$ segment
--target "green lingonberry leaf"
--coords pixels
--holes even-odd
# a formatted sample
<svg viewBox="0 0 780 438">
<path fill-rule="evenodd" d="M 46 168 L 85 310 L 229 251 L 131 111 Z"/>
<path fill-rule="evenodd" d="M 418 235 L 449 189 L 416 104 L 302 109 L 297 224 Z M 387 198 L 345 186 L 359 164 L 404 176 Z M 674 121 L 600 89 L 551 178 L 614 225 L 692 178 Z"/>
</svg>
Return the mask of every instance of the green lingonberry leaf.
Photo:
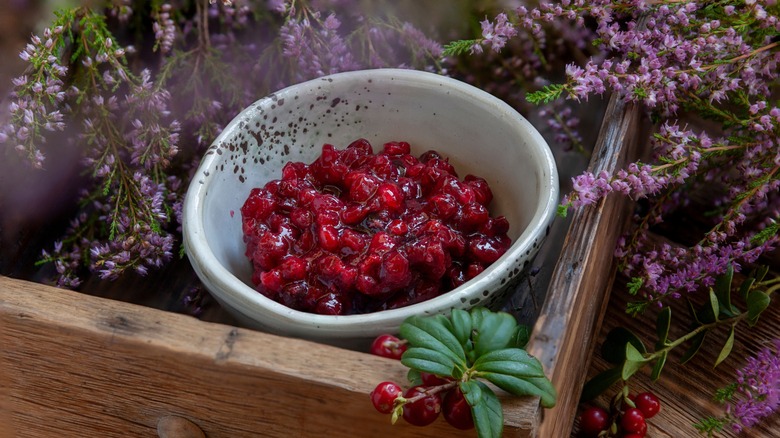
<svg viewBox="0 0 780 438">
<path fill-rule="evenodd" d="M 475 429 L 479 438 L 496 438 L 501 436 L 503 428 L 503 413 L 500 401 L 494 392 L 485 384 L 479 381 L 473 380 L 460 383 L 460 388 L 464 395 L 467 401 L 471 406 Z"/>
<path fill-rule="evenodd" d="M 409 382 L 411 386 L 417 386 L 423 384 L 422 379 L 421 372 L 418 370 L 414 368 L 409 368 L 409 370 L 407 373 L 407 379 Z"/>
<path fill-rule="evenodd" d="M 625 347 L 626 351 L 625 355 L 626 359 L 622 366 L 621 378 L 624 380 L 628 380 L 633 374 L 644 366 L 649 361 L 644 356 L 630 341 Z"/>
<path fill-rule="evenodd" d="M 732 350 L 734 342 L 735 334 L 735 325 L 731 325 L 728 337 L 717 358 L 715 362 L 714 367 L 716 367 L 728 357 Z"/>
<path fill-rule="evenodd" d="M 463 370 L 459 370 L 455 363 L 450 356 L 437 350 L 421 347 L 409 347 L 403 354 L 401 358 L 402 364 L 410 368 L 440 376 L 448 376 L 458 379 L 462 374 Z"/>
<path fill-rule="evenodd" d="M 527 325 L 522 324 L 517 327 L 516 333 L 514 337 L 514 347 L 519 348 L 525 348 L 530 339 L 531 334 L 530 329 Z"/>
<path fill-rule="evenodd" d="M 592 400 L 605 391 L 615 383 L 621 379 L 621 375 L 622 367 L 614 367 L 601 372 L 586 382 L 582 391 L 580 400 L 584 402 Z"/>
<path fill-rule="evenodd" d="M 671 308 L 667 306 L 662 309 L 657 317 L 656 330 L 657 335 L 656 350 L 659 350 L 665 347 L 667 342 L 670 328 L 671 318 Z"/>
<path fill-rule="evenodd" d="M 713 321 L 719 321 L 720 307 L 718 299 L 715 293 L 711 287 L 709 293 L 709 298 L 710 298 L 709 302 L 710 306 L 709 310 L 712 314 Z"/>
<path fill-rule="evenodd" d="M 484 308 L 480 308 L 472 313 L 472 339 L 476 358 L 492 351 L 502 349 L 514 344 L 518 324 L 514 316 L 505 312 L 491 312 Z M 474 318 L 475 314 L 480 316 Z"/>
<path fill-rule="evenodd" d="M 694 357 L 702 346 L 707 333 L 707 331 L 703 331 L 695 335 L 691 340 L 691 344 L 680 359 L 680 363 L 684 364 Z"/>
<path fill-rule="evenodd" d="M 472 349 L 471 337 L 472 329 L 472 321 L 471 314 L 467 311 L 459 309 L 453 309 L 450 317 L 454 334 L 467 353 Z"/>
<path fill-rule="evenodd" d="M 747 301 L 747 298 L 750 291 L 752 287 L 756 280 L 755 278 L 751 276 L 745 279 L 740 286 L 740 295 L 744 301 Z"/>
<path fill-rule="evenodd" d="M 550 408 L 556 404 L 557 392 L 545 375 L 540 362 L 524 350 L 515 348 L 508 348 L 489 352 L 479 357 L 473 367 L 476 371 L 475 376 L 484 378 L 507 392 L 520 396 L 528 395 L 539 396 L 543 407 Z"/>
<path fill-rule="evenodd" d="M 771 300 L 768 294 L 762 291 L 755 290 L 750 292 L 747 299 L 748 320 L 749 326 L 754 326 L 757 322 L 760 315 L 769 305 Z"/>
<path fill-rule="evenodd" d="M 625 349 L 626 347 L 626 352 L 625 356 L 627 360 L 630 360 L 640 362 L 645 360 L 644 354 L 640 351 L 631 343 L 627 343 Z"/>
<path fill-rule="evenodd" d="M 663 351 L 658 358 L 654 364 L 651 373 L 651 379 L 654 381 L 658 380 L 668 357 L 668 351 Z"/>
<path fill-rule="evenodd" d="M 626 358 L 626 344 L 630 343 L 639 351 L 644 355 L 647 351 L 641 339 L 629 330 L 623 327 L 616 327 L 608 333 L 601 349 L 601 353 L 604 359 L 613 364 L 622 364 Z"/>
<path fill-rule="evenodd" d="M 733 266 L 729 264 L 725 273 L 717 277 L 713 288 L 720 306 L 720 313 L 727 317 L 733 317 L 739 312 L 731 303 L 731 289 L 734 271 Z"/>
<path fill-rule="evenodd" d="M 412 347 L 417 347 L 426 348 L 443 354 L 449 357 L 453 363 L 461 367 L 465 370 L 466 366 L 466 354 L 461 343 L 452 331 L 452 326 L 449 320 L 445 317 L 441 315 L 431 316 L 424 317 L 424 316 L 415 315 L 406 319 L 401 325 L 399 329 L 400 335 L 407 340 Z"/>
</svg>

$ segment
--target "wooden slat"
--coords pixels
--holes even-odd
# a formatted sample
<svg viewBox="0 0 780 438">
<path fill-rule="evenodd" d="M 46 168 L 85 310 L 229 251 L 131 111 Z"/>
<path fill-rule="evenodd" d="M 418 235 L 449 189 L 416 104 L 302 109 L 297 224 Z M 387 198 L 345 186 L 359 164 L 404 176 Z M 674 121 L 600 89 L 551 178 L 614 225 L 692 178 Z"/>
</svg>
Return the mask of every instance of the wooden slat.
<svg viewBox="0 0 780 438">
<path fill-rule="evenodd" d="M 629 202 L 623 197 L 609 196 L 596 206 L 574 211 L 569 230 L 563 245 L 562 251 L 551 280 L 547 298 L 532 333 L 529 351 L 539 359 L 548 371 L 559 396 L 557 407 L 545 412 L 539 434 L 543 438 L 569 436 L 589 361 L 592 341 L 597 335 L 608 299 L 614 273 L 612 257 L 616 241 L 629 219 Z M 640 117 L 639 109 L 613 96 L 608 104 L 589 169 L 596 174 L 603 170 L 613 172 L 635 159 L 640 149 L 636 143 Z"/>
<path fill-rule="evenodd" d="M 406 369 L 399 362 L 362 353 L 198 320 L 192 317 L 91 296 L 0 276 L 0 367 L 11 424 L 0 427 L 15 427 L 17 437 L 82 436 L 116 437 L 155 436 L 159 418 L 171 415 L 181 417 L 197 425 L 209 438 L 350 436 L 393 437 L 472 437 L 474 432 L 458 432 L 440 419 L 434 425 L 419 429 L 400 422 L 391 427 L 389 417 L 375 412 L 367 396 L 377 383 L 384 380 L 406 381 Z M 502 394 L 506 419 L 504 437 L 529 437 L 538 425 L 538 398 L 508 398 Z"/>
</svg>

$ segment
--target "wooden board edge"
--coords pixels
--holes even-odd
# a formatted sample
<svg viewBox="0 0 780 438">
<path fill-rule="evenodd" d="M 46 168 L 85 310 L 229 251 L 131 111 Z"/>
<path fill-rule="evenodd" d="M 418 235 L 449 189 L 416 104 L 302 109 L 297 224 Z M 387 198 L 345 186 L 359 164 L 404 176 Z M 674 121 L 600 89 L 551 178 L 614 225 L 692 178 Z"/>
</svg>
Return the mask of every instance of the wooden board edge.
<svg viewBox="0 0 780 438">
<path fill-rule="evenodd" d="M 630 218 L 630 202 L 623 197 L 609 196 L 596 205 L 574 211 L 560 257 L 553 273 L 547 297 L 532 332 L 529 352 L 540 359 L 558 392 L 559 399 L 555 408 L 544 412 L 539 432 L 542 437 L 566 437 L 570 435 L 581 391 L 588 368 L 593 339 L 597 336 L 614 277 L 613 254 L 616 241 Z M 614 94 L 610 99 L 589 168 L 595 175 L 603 170 L 611 173 L 635 159 L 639 153 L 635 135 L 640 128 L 640 109 L 619 99 Z"/>
<path fill-rule="evenodd" d="M 197 362 L 243 375 L 262 375 L 270 370 L 280 378 L 300 385 L 329 386 L 350 398 L 348 404 L 365 397 L 368 406 L 368 394 L 379 381 L 386 380 L 406 381 L 406 369 L 398 362 L 362 353 L 302 340 L 287 338 L 221 324 L 200 321 L 193 317 L 87 295 L 30 282 L 0 276 L 0 342 L 20 348 L 36 349 L 19 340 L 7 343 L 3 335 L 9 333 L 20 334 L 7 328 L 33 325 L 43 331 L 67 333 L 90 342 L 96 341 L 118 353 L 117 361 L 129 350 L 152 356 L 175 358 L 184 362 Z M 540 421 L 537 398 L 516 398 L 501 394 L 505 417 L 505 437 L 533 437 Z M 440 421 L 432 427 L 412 429 L 408 426 L 388 428 L 387 436 L 470 436 L 469 432 L 459 432 Z M 20 390 L 17 379 L 5 377 L 5 400 L 13 412 L 14 394 Z M 0 371 L 6 376 L 15 371 L 9 362 L 9 351 L 0 353 Z M 312 367 L 313 362 L 323 366 Z M 14 425 L 12 414 L 10 427 Z M 337 366 L 339 373 L 332 372 Z"/>
</svg>

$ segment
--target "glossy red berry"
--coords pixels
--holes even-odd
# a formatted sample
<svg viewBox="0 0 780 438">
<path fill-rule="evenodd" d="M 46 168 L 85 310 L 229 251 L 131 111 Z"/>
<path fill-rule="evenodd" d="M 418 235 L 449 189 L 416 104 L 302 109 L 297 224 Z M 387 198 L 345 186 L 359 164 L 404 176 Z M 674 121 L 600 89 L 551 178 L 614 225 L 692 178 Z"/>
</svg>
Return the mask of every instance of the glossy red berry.
<svg viewBox="0 0 780 438">
<path fill-rule="evenodd" d="M 629 433 L 636 433 L 642 436 L 646 433 L 647 427 L 644 415 L 641 413 L 643 412 L 636 408 L 628 408 L 622 415 L 620 421 L 620 425 L 623 431 Z"/>
<path fill-rule="evenodd" d="M 585 436 L 592 437 L 597 436 L 600 432 L 605 430 L 609 427 L 610 417 L 609 413 L 603 408 L 595 406 L 587 407 L 580 415 L 579 422 L 580 429 Z"/>
<path fill-rule="evenodd" d="M 642 438 L 646 435 L 643 434 L 633 433 L 622 434 L 622 438 Z"/>
<path fill-rule="evenodd" d="M 442 400 L 438 393 L 429 394 L 414 402 L 404 404 L 403 409 L 403 417 L 405 421 L 412 425 L 419 426 L 426 426 L 434 422 L 439 415 L 442 409 Z M 427 387 L 420 385 L 408 389 L 404 394 L 405 399 L 410 399 L 421 394 L 426 394 Z"/>
<path fill-rule="evenodd" d="M 399 360 L 407 348 L 407 344 L 397 337 L 389 334 L 383 334 L 375 338 L 370 348 L 370 353 L 379 356 Z"/>
<path fill-rule="evenodd" d="M 648 392 L 644 392 L 636 395 L 633 400 L 636 406 L 643 414 L 646 419 L 652 418 L 659 412 L 661 408 L 661 404 L 659 398 L 652 393 Z"/>
<path fill-rule="evenodd" d="M 462 430 L 469 430 L 474 428 L 474 422 L 472 414 L 471 407 L 466 400 L 463 394 L 459 388 L 455 388 L 446 394 L 443 401 L 442 414 L 446 421 L 455 428 Z"/>
<path fill-rule="evenodd" d="M 445 384 L 452 380 L 449 378 L 443 378 L 433 374 L 424 372 L 420 373 L 421 380 L 423 385 L 428 386 L 437 386 Z"/>
<path fill-rule="evenodd" d="M 402 394 L 402 388 L 397 384 L 393 382 L 386 382 L 388 381 L 379 383 L 376 387 L 370 394 L 371 401 L 377 411 L 384 414 L 388 414 L 392 413 L 395 399 Z"/>
</svg>

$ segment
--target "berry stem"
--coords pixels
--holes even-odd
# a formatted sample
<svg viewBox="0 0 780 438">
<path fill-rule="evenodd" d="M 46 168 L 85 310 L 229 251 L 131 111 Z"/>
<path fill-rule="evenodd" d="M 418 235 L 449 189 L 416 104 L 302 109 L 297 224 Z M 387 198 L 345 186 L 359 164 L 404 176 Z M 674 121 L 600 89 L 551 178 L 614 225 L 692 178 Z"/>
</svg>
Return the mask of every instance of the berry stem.
<svg viewBox="0 0 780 438">
<path fill-rule="evenodd" d="M 410 398 L 405 398 L 400 396 L 396 398 L 395 403 L 396 407 L 404 404 L 416 402 L 430 395 L 436 394 L 441 392 L 445 392 L 455 387 L 460 381 L 451 381 L 444 384 L 433 386 L 427 388 L 422 392 Z"/>
</svg>

